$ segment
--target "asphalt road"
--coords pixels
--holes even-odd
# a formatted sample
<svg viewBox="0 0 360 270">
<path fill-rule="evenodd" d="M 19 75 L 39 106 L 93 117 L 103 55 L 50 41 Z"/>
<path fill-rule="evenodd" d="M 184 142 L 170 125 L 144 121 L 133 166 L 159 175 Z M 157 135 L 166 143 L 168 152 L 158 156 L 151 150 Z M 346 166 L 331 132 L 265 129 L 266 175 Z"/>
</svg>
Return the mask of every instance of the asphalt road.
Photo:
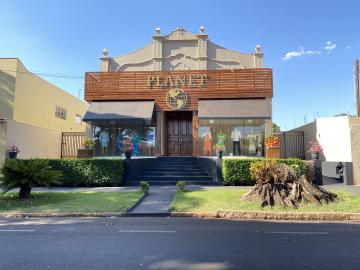
<svg viewBox="0 0 360 270">
<path fill-rule="evenodd" d="M 180 269 L 189 270 L 259 269 L 360 269 L 360 224 L 322 223 L 317 224 L 307 223 L 284 223 L 245 221 L 203 220 L 184 218 L 125 218 L 42 218 L 20 219 L 0 219 L 0 269 L 88 269 Z"/>
</svg>

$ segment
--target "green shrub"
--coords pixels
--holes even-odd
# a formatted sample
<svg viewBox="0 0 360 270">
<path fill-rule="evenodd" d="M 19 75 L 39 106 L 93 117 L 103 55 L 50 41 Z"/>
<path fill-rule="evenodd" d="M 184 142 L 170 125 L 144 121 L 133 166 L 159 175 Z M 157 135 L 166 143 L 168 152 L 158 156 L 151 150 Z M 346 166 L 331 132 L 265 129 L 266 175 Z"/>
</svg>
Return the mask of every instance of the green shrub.
<svg viewBox="0 0 360 270">
<path fill-rule="evenodd" d="M 186 185 L 187 185 L 185 181 L 178 181 L 176 184 L 177 188 L 178 186 L 179 191 L 184 192 L 186 191 Z"/>
<path fill-rule="evenodd" d="M 148 182 L 146 181 L 142 181 L 140 182 L 141 190 L 144 194 L 148 194 L 149 192 L 150 186 Z"/>
<path fill-rule="evenodd" d="M 251 164 L 257 161 L 266 160 L 262 158 L 246 158 L 242 159 L 236 158 L 229 158 L 223 160 L 223 164 L 222 171 L 223 181 L 224 185 L 241 185 L 245 186 L 250 185 L 254 185 L 255 181 L 251 174 L 250 169 Z M 289 159 L 270 159 L 276 162 L 285 164 L 293 167 L 295 170 L 301 174 L 305 174 L 308 177 L 314 173 L 311 173 L 311 169 L 313 166 L 311 162 L 293 158 Z M 292 166 L 296 165 L 297 169 Z"/>
<path fill-rule="evenodd" d="M 295 164 L 291 165 L 287 165 L 283 163 L 270 159 L 263 159 L 252 163 L 250 166 L 250 171 L 252 176 L 256 181 L 257 184 L 261 185 L 265 183 L 279 183 L 284 184 L 290 181 L 297 179 L 297 175 L 293 167 L 299 168 L 299 165 Z"/>
<path fill-rule="evenodd" d="M 70 158 L 66 159 L 50 159 L 49 163 L 54 169 L 62 171 L 63 176 L 62 186 L 69 187 L 86 187 L 109 186 L 120 186 L 122 183 L 124 168 L 123 164 L 123 160 L 119 159 L 99 159 L 83 158 L 79 159 L 75 158 Z"/>
<path fill-rule="evenodd" d="M 28 199 L 30 195 L 32 187 L 37 186 L 50 186 L 53 184 L 59 184 L 62 177 L 62 173 L 53 169 L 49 164 L 48 160 L 34 159 L 25 160 L 19 159 L 15 159 L 11 160 L 6 160 L 0 172 L 5 176 L 1 179 L 0 186 L 2 187 L 4 192 L 7 192 L 14 188 L 20 188 L 19 195 L 19 199 Z"/>
</svg>

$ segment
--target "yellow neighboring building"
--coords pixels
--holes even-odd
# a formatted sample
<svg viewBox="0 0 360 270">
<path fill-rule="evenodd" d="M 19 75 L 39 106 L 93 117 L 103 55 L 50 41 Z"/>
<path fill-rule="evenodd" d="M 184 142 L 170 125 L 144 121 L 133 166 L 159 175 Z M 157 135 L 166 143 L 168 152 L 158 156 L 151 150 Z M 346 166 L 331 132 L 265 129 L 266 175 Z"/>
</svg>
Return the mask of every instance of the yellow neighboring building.
<svg viewBox="0 0 360 270">
<path fill-rule="evenodd" d="M 18 145 L 21 151 L 18 155 L 19 158 L 28 158 L 32 157 L 47 158 L 60 158 L 61 154 L 61 140 L 62 132 L 85 132 L 86 124 L 81 120 L 87 109 L 87 103 L 75 97 L 45 80 L 28 71 L 19 59 L 15 58 L 0 58 L 0 164 L 6 157 L 8 147 L 13 144 Z"/>
</svg>

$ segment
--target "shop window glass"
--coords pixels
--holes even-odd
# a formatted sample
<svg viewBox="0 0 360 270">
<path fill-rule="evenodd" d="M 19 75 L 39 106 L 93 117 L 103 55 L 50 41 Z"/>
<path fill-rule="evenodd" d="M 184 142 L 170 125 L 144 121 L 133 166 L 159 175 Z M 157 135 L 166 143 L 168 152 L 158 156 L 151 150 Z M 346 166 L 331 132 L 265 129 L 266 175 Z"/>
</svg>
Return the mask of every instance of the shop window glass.
<svg viewBox="0 0 360 270">
<path fill-rule="evenodd" d="M 199 119 L 199 152 L 200 156 L 212 156 L 216 155 L 216 151 L 219 150 L 223 151 L 223 155 L 228 156 L 264 156 L 264 149 L 265 119 Z"/>
<path fill-rule="evenodd" d="M 124 156 L 124 145 L 132 144 L 134 149 L 133 152 L 133 156 L 153 156 L 155 148 L 155 127 L 151 124 L 141 120 L 133 120 L 129 121 L 104 121 L 92 123 L 92 130 L 94 142 L 94 156 Z"/>
</svg>

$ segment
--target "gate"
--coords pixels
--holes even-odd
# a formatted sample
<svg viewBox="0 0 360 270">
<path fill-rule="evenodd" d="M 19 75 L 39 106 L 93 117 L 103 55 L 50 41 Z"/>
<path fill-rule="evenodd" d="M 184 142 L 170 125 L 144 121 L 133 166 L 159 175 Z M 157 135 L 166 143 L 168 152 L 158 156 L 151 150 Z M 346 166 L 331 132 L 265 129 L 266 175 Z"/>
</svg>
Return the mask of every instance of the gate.
<svg viewBox="0 0 360 270">
<path fill-rule="evenodd" d="M 304 133 L 303 131 L 288 131 L 284 132 L 280 132 L 274 133 L 274 136 L 277 136 L 280 140 L 280 157 L 283 158 L 296 158 L 305 159 Z"/>
<path fill-rule="evenodd" d="M 82 148 L 85 140 L 85 133 L 83 132 L 63 132 L 62 135 L 61 154 L 61 158 L 65 158 L 76 157 L 78 149 Z"/>
</svg>

